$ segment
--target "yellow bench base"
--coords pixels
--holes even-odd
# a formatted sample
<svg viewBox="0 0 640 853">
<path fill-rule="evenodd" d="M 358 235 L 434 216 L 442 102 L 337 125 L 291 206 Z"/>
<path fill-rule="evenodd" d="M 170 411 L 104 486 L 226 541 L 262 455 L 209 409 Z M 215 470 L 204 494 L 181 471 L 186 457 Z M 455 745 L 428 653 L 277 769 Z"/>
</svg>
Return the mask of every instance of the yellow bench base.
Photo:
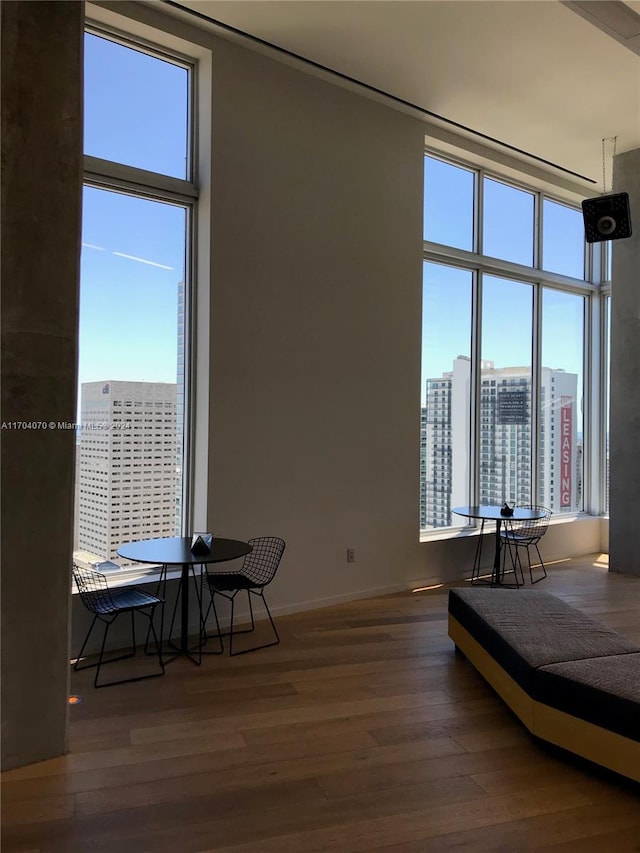
<svg viewBox="0 0 640 853">
<path fill-rule="evenodd" d="M 640 783 L 640 743 L 534 700 L 513 679 L 467 631 L 454 617 L 449 614 L 448 632 L 451 639 L 533 735 Z"/>
</svg>

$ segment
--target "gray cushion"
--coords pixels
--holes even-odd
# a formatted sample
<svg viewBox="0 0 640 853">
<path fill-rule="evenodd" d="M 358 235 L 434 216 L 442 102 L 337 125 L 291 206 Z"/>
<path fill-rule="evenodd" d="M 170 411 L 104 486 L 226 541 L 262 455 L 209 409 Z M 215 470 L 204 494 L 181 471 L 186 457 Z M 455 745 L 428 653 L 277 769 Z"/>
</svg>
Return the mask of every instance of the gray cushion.
<svg viewBox="0 0 640 853">
<path fill-rule="evenodd" d="M 564 662 L 543 667 L 535 673 L 533 697 L 537 700 L 567 713 L 640 742 L 640 653 L 636 653 Z"/>
<path fill-rule="evenodd" d="M 538 667 L 569 661 L 640 652 L 640 647 L 553 595 L 535 590 L 520 590 L 470 587 L 451 589 L 449 593 L 449 612 L 528 693 L 533 692 L 532 675 Z"/>
</svg>

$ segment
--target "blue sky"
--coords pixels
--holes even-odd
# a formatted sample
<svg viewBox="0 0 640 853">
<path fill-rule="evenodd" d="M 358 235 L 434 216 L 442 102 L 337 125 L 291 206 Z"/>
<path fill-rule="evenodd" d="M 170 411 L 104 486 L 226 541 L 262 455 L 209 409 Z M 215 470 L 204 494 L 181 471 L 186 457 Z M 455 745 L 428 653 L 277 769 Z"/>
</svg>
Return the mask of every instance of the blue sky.
<svg viewBox="0 0 640 853">
<path fill-rule="evenodd" d="M 84 149 L 86 154 L 178 178 L 186 178 L 187 158 L 188 73 L 184 68 L 92 34 L 85 34 L 85 126 Z"/>
<path fill-rule="evenodd" d="M 86 186 L 84 191 L 81 272 L 79 382 L 113 379 L 176 382 L 177 328 L 176 320 L 178 285 L 185 277 L 186 210 L 182 207 Z M 85 37 L 85 152 L 89 155 L 180 178 L 186 177 L 187 137 L 188 75 L 185 69 L 88 33 Z"/>
</svg>

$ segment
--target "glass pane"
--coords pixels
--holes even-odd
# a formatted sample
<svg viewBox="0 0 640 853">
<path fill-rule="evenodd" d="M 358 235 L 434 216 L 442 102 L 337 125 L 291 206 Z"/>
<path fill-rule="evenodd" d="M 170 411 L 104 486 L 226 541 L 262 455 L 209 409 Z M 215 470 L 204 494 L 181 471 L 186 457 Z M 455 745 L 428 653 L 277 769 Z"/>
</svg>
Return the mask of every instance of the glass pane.
<svg viewBox="0 0 640 853">
<path fill-rule="evenodd" d="M 613 245 L 612 241 L 608 241 L 605 243 L 603 243 L 603 247 L 606 254 L 606 281 L 610 282 L 612 279 L 612 267 Z"/>
<path fill-rule="evenodd" d="M 184 382 L 184 327 L 180 307 L 185 301 L 185 244 L 187 212 L 185 208 L 88 187 L 84 191 L 80 298 L 78 418 L 74 547 L 76 558 L 89 563 L 109 559 L 122 564 L 115 551 L 120 544 L 138 539 L 177 535 L 181 532 L 180 499 L 182 488 L 182 393 Z"/>
<path fill-rule="evenodd" d="M 84 152 L 88 155 L 179 178 L 187 178 L 188 100 L 189 75 L 187 69 L 101 37 L 87 33 L 85 37 L 85 87 Z"/>
<path fill-rule="evenodd" d="M 584 227 L 582 213 L 574 209 L 544 198 L 543 205 L 543 235 L 542 266 L 545 270 L 577 278 L 584 279 L 585 269 L 584 265 L 585 247 Z"/>
<path fill-rule="evenodd" d="M 420 526 L 421 530 L 453 526 L 463 526 L 467 521 L 451 513 L 451 507 L 469 504 L 470 371 L 472 274 L 468 271 L 433 263 L 423 263 L 422 371 L 420 471 Z"/>
<path fill-rule="evenodd" d="M 611 297 L 606 297 L 604 301 L 604 306 L 606 314 L 606 347 L 604 355 L 605 363 L 605 433 L 604 437 L 605 457 L 605 512 L 609 513 L 609 484 L 610 478 L 609 455 L 610 406 L 610 379 L 611 327 Z"/>
<path fill-rule="evenodd" d="M 484 275 L 482 290 L 482 352 L 479 418 L 479 501 L 481 505 L 528 504 L 531 500 L 531 407 L 532 311 L 533 287 L 529 284 Z"/>
<path fill-rule="evenodd" d="M 543 292 L 542 319 L 540 442 L 540 502 L 555 513 L 580 511 L 583 503 L 583 382 L 584 324 L 584 297 L 544 288 Z"/>
<path fill-rule="evenodd" d="M 485 177 L 483 187 L 483 253 L 489 256 L 529 266 L 533 266 L 534 224 L 534 198 L 533 194 Z"/>
<path fill-rule="evenodd" d="M 425 156 L 424 187 L 424 239 L 462 249 L 472 251 L 473 245 L 474 172 Z"/>
</svg>

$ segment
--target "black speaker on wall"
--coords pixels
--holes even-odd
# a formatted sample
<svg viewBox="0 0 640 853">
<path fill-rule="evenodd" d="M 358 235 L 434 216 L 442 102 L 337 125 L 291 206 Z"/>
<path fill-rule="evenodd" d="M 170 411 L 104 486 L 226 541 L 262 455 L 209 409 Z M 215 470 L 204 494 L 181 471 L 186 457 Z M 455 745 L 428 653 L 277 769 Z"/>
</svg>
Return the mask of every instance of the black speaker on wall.
<svg viewBox="0 0 640 853">
<path fill-rule="evenodd" d="M 582 206 L 586 241 L 590 243 L 631 237 L 632 231 L 628 192 L 605 195 L 583 201 Z"/>
</svg>

